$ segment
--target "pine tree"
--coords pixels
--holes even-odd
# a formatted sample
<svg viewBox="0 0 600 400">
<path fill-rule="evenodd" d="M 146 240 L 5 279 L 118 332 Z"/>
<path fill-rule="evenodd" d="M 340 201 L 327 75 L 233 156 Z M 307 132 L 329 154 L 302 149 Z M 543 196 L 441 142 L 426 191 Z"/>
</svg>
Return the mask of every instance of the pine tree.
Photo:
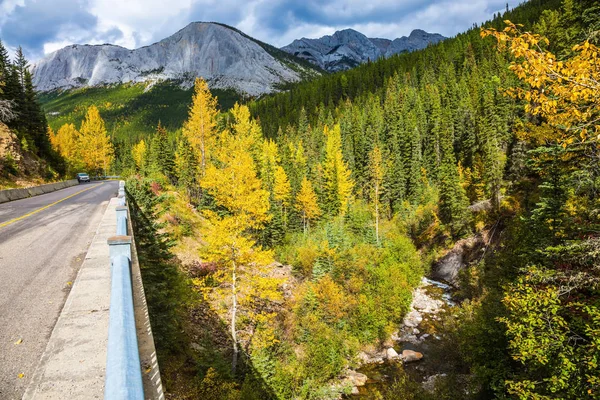
<svg viewBox="0 0 600 400">
<path fill-rule="evenodd" d="M 46 159 L 50 159 L 51 146 L 47 132 L 47 121 L 44 113 L 38 101 L 37 96 L 32 81 L 32 76 L 29 70 L 25 70 L 24 77 L 24 93 L 25 105 L 21 115 L 27 121 L 26 128 L 40 156 Z"/>
<path fill-rule="evenodd" d="M 383 185 L 383 181 L 385 174 L 385 167 L 382 158 L 382 154 L 379 145 L 376 145 L 371 152 L 370 157 L 370 172 L 373 195 L 374 212 L 377 244 L 380 244 L 379 224 L 380 214 L 380 204 L 381 192 Z"/>
<path fill-rule="evenodd" d="M 149 168 L 152 173 L 163 175 L 172 180 L 174 176 L 174 154 L 168 140 L 168 135 L 166 130 L 159 121 L 156 131 L 151 143 L 148 157 L 149 159 Z"/>
<path fill-rule="evenodd" d="M 451 233 L 455 238 L 465 232 L 467 226 L 469 214 L 468 208 L 469 202 L 461 182 L 452 143 L 453 136 L 451 132 L 452 126 L 449 120 L 448 110 L 443 115 L 441 123 L 441 164 L 439 170 L 440 203 L 439 208 L 442 222 L 449 226 Z"/>
<path fill-rule="evenodd" d="M 278 165 L 275 169 L 274 176 L 273 199 L 278 202 L 282 210 L 283 218 L 283 227 L 285 228 L 287 225 L 287 209 L 290 204 L 291 190 L 291 186 L 285 171 L 282 167 Z"/>
<path fill-rule="evenodd" d="M 183 135 L 179 141 L 177 151 L 175 155 L 175 169 L 178 180 L 178 184 L 182 187 L 186 188 L 188 195 L 191 195 L 195 190 L 197 186 L 198 164 L 197 159 L 191 146 L 185 135 Z"/>
</svg>

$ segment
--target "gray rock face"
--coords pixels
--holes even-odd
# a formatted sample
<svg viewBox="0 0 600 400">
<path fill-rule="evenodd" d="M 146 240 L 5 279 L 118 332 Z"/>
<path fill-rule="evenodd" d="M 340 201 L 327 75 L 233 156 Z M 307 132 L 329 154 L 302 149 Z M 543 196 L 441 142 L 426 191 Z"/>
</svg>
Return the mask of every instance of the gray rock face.
<svg viewBox="0 0 600 400">
<path fill-rule="evenodd" d="M 467 265 L 481 259 L 481 256 L 489 239 L 486 232 L 461 240 L 456 242 L 454 247 L 445 255 L 435 262 L 432 269 L 432 278 L 442 280 L 456 287 L 460 286 L 459 272 Z"/>
<path fill-rule="evenodd" d="M 231 88 L 250 95 L 258 95 L 275 91 L 279 84 L 301 80 L 301 73 L 315 73 L 295 62 L 291 56 L 283 62 L 277 56 L 278 50 L 255 41 L 236 30 L 220 24 L 199 22 L 193 23 L 171 36 L 152 45 L 133 50 L 108 44 L 102 45 L 71 45 L 50 54 L 35 65 L 33 69 L 34 83 L 39 91 L 43 91 L 132 82 L 154 82 L 162 80 L 179 80 L 183 86 L 190 86 L 196 77 L 204 77 L 212 88 Z"/>
<path fill-rule="evenodd" d="M 287 52 L 310 62 L 330 72 L 340 71 L 352 68 L 369 60 L 373 61 L 382 57 L 388 57 L 403 52 L 421 49 L 445 39 L 441 34 L 431 34 L 421 30 L 415 30 L 407 37 L 403 37 L 393 40 L 377 38 L 369 38 L 361 33 L 351 29 L 347 29 L 316 39 L 310 39 L 304 38 L 296 40 L 281 49 Z"/>
</svg>

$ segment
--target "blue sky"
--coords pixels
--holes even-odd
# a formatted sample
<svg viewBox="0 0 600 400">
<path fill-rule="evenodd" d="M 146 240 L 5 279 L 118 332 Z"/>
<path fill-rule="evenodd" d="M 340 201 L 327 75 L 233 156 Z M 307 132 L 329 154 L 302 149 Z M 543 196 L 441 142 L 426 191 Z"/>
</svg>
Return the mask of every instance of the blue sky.
<svg viewBox="0 0 600 400">
<path fill-rule="evenodd" d="M 192 21 L 214 21 L 229 24 L 256 38 L 279 47 L 286 45 L 294 39 L 304 37 L 318 37 L 346 28 L 353 28 L 371 37 L 394 38 L 409 34 L 415 28 L 451 36 L 490 18 L 494 13 L 517 5 L 521 0 L 312 0 L 106 0 L 0 0 L 0 38 L 12 52 L 19 44 L 23 47 L 27 56 L 34 61 L 53 51 L 73 43 L 90 44 L 111 43 L 130 48 L 135 48 L 153 43 L 177 31 Z"/>
</svg>

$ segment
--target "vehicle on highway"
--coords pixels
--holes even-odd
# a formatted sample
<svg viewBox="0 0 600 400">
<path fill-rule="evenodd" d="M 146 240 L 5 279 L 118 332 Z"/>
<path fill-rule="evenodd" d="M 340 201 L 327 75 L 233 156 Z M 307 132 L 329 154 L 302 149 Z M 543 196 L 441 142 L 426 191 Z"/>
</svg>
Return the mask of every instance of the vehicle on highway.
<svg viewBox="0 0 600 400">
<path fill-rule="evenodd" d="M 79 183 L 86 182 L 90 182 L 90 178 L 88 174 L 86 173 L 77 173 L 77 179 Z"/>
</svg>

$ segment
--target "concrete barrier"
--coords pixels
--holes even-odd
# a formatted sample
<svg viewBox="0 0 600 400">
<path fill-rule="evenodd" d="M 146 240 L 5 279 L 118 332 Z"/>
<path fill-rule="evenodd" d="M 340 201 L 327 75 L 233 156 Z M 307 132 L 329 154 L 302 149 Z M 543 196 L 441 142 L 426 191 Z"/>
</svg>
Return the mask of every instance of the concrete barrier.
<svg viewBox="0 0 600 400">
<path fill-rule="evenodd" d="M 69 187 L 77 185 L 78 181 L 75 179 L 69 180 L 27 188 L 20 188 L 14 189 L 0 190 L 0 203 L 3 203 L 39 195 L 52 192 Z"/>
</svg>

